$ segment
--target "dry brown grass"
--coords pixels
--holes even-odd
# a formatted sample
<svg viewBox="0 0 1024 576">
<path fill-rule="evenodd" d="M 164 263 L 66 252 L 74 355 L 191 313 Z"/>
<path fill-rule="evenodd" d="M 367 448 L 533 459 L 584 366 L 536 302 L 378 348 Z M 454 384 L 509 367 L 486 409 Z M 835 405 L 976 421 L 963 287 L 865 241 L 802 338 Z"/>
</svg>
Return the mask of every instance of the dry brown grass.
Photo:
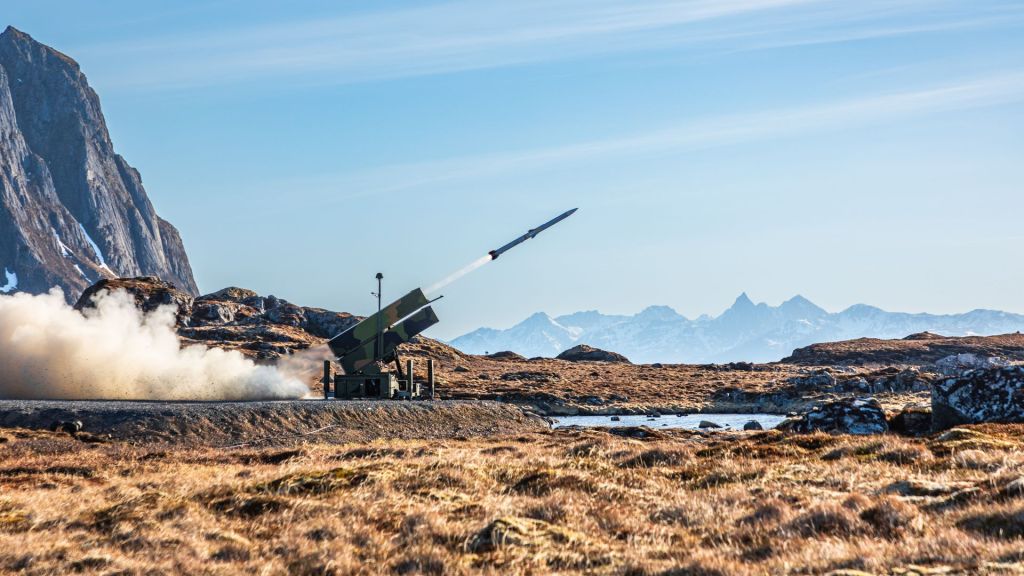
<svg viewBox="0 0 1024 576">
<path fill-rule="evenodd" d="M 680 432 L 646 440 L 622 438 L 599 431 L 573 431 L 463 440 L 419 440 L 228 450 L 155 448 L 117 444 L 85 444 L 59 434 L 4 431 L 0 451 L 0 571 L 33 574 L 461 574 L 815 574 L 854 569 L 872 574 L 955 573 L 1024 573 L 1024 454 L 1020 429 L 987 426 L 926 439 L 789 436 L 776 432 L 704 436 Z"/>
</svg>

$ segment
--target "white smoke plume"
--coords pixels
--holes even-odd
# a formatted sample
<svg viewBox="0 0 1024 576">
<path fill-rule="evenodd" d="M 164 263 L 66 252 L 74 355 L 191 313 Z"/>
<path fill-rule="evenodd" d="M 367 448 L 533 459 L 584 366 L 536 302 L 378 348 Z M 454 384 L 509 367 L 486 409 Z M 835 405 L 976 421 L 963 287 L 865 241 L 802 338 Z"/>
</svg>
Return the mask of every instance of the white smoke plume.
<svg viewBox="0 0 1024 576">
<path fill-rule="evenodd" d="M 95 308 L 78 311 L 68 305 L 58 288 L 46 294 L 34 295 L 23 293 L 0 296 L 0 398 L 11 399 L 251 400 L 300 398 L 309 390 L 299 379 L 283 374 L 273 367 L 257 365 L 239 353 L 197 345 L 182 347 L 174 330 L 174 306 L 164 306 L 146 315 L 135 306 L 132 298 L 123 290 L 99 293 Z"/>
<path fill-rule="evenodd" d="M 305 398 L 322 398 L 322 385 L 323 365 L 325 360 L 332 360 L 334 357 L 327 343 L 319 346 L 315 346 L 305 350 L 299 350 L 288 356 L 280 358 L 275 367 L 283 376 L 301 381 L 306 383 L 306 393 Z"/>
<path fill-rule="evenodd" d="M 426 295 L 430 295 L 480 267 L 492 261 L 492 256 L 488 254 L 472 262 L 441 280 L 428 287 L 424 292 Z"/>
</svg>

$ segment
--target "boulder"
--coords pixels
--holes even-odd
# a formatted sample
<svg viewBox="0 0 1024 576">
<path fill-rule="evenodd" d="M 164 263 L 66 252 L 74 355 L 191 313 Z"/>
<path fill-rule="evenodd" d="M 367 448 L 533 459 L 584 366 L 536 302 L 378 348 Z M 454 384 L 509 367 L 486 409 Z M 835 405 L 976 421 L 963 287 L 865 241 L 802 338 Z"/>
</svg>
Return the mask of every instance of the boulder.
<svg viewBox="0 0 1024 576">
<path fill-rule="evenodd" d="M 603 429 L 603 431 L 615 436 L 637 439 L 662 439 L 666 437 L 664 433 L 645 426 L 623 426 L 619 427 L 608 427 Z"/>
<path fill-rule="evenodd" d="M 889 430 L 885 415 L 879 402 L 872 398 L 851 398 L 824 403 L 797 417 L 786 421 L 779 427 L 801 433 L 819 431 L 859 435 L 881 434 Z"/>
<path fill-rule="evenodd" d="M 748 431 L 759 431 L 764 429 L 760 422 L 756 420 L 750 420 L 743 425 L 743 430 Z"/>
<path fill-rule="evenodd" d="M 923 436 L 929 434 L 932 428 L 932 409 L 928 406 L 908 405 L 892 418 L 889 423 L 891 430 L 899 434 L 907 436 Z"/>
<path fill-rule="evenodd" d="M 55 432 L 63 432 L 73 436 L 82 430 L 83 426 L 82 422 L 78 420 L 72 421 L 56 421 L 51 426 L 51 430 Z"/>
<path fill-rule="evenodd" d="M 630 363 L 626 357 L 620 354 L 599 349 L 584 344 L 580 344 L 563 352 L 555 358 L 572 362 L 591 361 L 595 361 L 619 363 Z"/>
<path fill-rule="evenodd" d="M 935 362 L 935 366 L 940 373 L 947 376 L 957 376 L 967 371 L 979 369 L 988 369 L 1006 367 L 1010 365 L 1009 361 L 1004 358 L 995 356 L 985 356 L 972 353 L 962 353 L 953 355 L 947 356 Z"/>
<path fill-rule="evenodd" d="M 466 544 L 466 549 L 474 553 L 485 553 L 503 549 L 525 549 L 535 554 L 560 549 L 586 550 L 588 543 L 586 536 L 566 528 L 540 520 L 525 517 L 505 516 L 492 521 L 470 538 Z"/>
<path fill-rule="evenodd" d="M 1012 423 L 1024 422 L 1024 366 L 1012 366 L 1008 367 L 969 371 L 960 376 L 939 381 L 933 385 L 931 399 L 934 430 L 942 430 L 962 424 L 989 422 Z"/>
</svg>

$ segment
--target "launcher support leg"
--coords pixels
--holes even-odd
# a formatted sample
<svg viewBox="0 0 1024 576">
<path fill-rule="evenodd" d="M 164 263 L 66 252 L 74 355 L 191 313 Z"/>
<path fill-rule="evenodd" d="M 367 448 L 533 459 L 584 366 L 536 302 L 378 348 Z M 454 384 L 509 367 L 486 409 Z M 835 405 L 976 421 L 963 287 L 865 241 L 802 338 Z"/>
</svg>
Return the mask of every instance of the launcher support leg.
<svg viewBox="0 0 1024 576">
<path fill-rule="evenodd" d="M 427 364 L 427 369 L 428 373 L 427 378 L 427 397 L 432 400 L 435 398 L 435 368 L 433 359 L 428 359 Z"/>
<path fill-rule="evenodd" d="M 325 360 L 323 366 L 323 376 L 322 380 L 323 388 L 324 400 L 329 398 L 331 379 L 331 375 L 332 369 L 330 360 Z"/>
</svg>

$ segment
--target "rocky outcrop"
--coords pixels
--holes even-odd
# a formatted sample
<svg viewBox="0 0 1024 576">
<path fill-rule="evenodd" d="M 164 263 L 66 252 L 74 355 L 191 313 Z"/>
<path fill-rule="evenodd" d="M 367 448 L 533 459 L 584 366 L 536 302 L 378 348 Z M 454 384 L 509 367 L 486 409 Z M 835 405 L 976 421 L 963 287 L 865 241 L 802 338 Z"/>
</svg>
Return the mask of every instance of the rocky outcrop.
<svg viewBox="0 0 1024 576">
<path fill-rule="evenodd" d="M 941 340 L 947 337 L 927 331 L 923 332 L 915 333 L 907 336 L 902 340 Z"/>
<path fill-rule="evenodd" d="M 818 431 L 860 435 L 881 434 L 889 430 L 884 411 L 877 400 L 870 398 L 868 399 L 845 399 L 824 403 L 803 414 L 780 425 L 778 429 L 804 433 Z"/>
<path fill-rule="evenodd" d="M 79 310 L 92 307 L 96 296 L 103 292 L 121 289 L 129 293 L 133 298 L 137 307 L 145 312 L 151 312 L 164 305 L 170 305 L 175 307 L 178 326 L 186 326 L 190 323 L 193 310 L 193 300 L 192 296 L 178 289 L 175 285 L 150 276 L 146 277 L 110 279 L 102 280 L 86 289 L 79 298 L 74 307 Z"/>
<path fill-rule="evenodd" d="M 970 354 L 979 357 L 998 357 L 1014 360 L 1024 360 L 1024 334 L 1016 333 L 993 336 L 944 337 L 931 334 L 926 336 L 920 335 L 905 339 L 887 340 L 868 338 L 815 344 L 794 350 L 791 356 L 783 359 L 783 363 L 814 366 L 901 365 L 912 365 L 921 366 L 930 365 L 950 356 Z"/>
<path fill-rule="evenodd" d="M 807 376 L 793 377 L 787 380 L 797 391 L 814 391 L 831 390 L 836 386 L 837 380 L 830 370 L 822 369 L 815 372 Z"/>
<path fill-rule="evenodd" d="M 301 307 L 274 296 L 261 296 L 250 290 L 231 287 L 195 299 L 171 284 L 152 277 L 140 277 L 103 280 L 86 290 L 75 306 L 80 309 L 91 306 L 95 296 L 101 292 L 122 289 L 132 295 L 137 306 L 144 311 L 151 311 L 162 305 L 171 305 L 176 308 L 177 331 L 186 344 L 199 343 L 209 346 L 237 350 L 257 360 L 271 361 L 320 344 L 356 323 L 358 319 L 350 314 L 334 312 L 319 308 Z"/>
<path fill-rule="evenodd" d="M 886 393 L 908 393 L 929 391 L 932 383 L 939 376 L 930 372 L 923 372 L 915 368 L 902 369 L 894 367 L 888 367 L 882 369 L 856 376 L 840 379 L 832 391 L 859 394 Z"/>
<path fill-rule="evenodd" d="M 1024 422 L 1024 366 L 1008 367 L 969 371 L 958 377 L 946 379 L 936 383 L 932 389 L 932 420 L 934 428 L 940 430 L 950 428 L 961 424 L 989 422 L 1011 423 Z"/>
<path fill-rule="evenodd" d="M 593 361 L 620 363 L 630 363 L 626 357 L 620 354 L 599 349 L 583 344 L 581 344 L 564 351 L 557 356 L 556 359 L 577 362 L 595 362 Z"/>
<path fill-rule="evenodd" d="M 834 369 L 827 368 L 808 371 L 806 375 L 796 376 L 786 379 L 790 391 L 795 394 L 822 393 L 865 395 L 881 393 L 907 393 L 924 392 L 930 390 L 931 383 L 940 376 L 930 372 L 923 372 L 916 368 L 904 368 L 888 367 L 879 370 L 849 374 L 843 374 Z"/>
<path fill-rule="evenodd" d="M 143 187 L 139 173 L 114 151 L 97 96 L 74 60 L 9 26 L 0 36 L 0 269 L 3 291 L 44 292 L 54 286 L 62 287 L 69 301 L 100 278 L 153 275 L 171 283 L 189 295 L 198 293 L 178 230 L 157 215 Z"/>
<path fill-rule="evenodd" d="M 519 362 L 525 362 L 527 359 L 521 355 L 511 351 L 501 351 L 496 353 L 488 354 L 487 358 L 495 360 L 501 360 Z"/>
</svg>

